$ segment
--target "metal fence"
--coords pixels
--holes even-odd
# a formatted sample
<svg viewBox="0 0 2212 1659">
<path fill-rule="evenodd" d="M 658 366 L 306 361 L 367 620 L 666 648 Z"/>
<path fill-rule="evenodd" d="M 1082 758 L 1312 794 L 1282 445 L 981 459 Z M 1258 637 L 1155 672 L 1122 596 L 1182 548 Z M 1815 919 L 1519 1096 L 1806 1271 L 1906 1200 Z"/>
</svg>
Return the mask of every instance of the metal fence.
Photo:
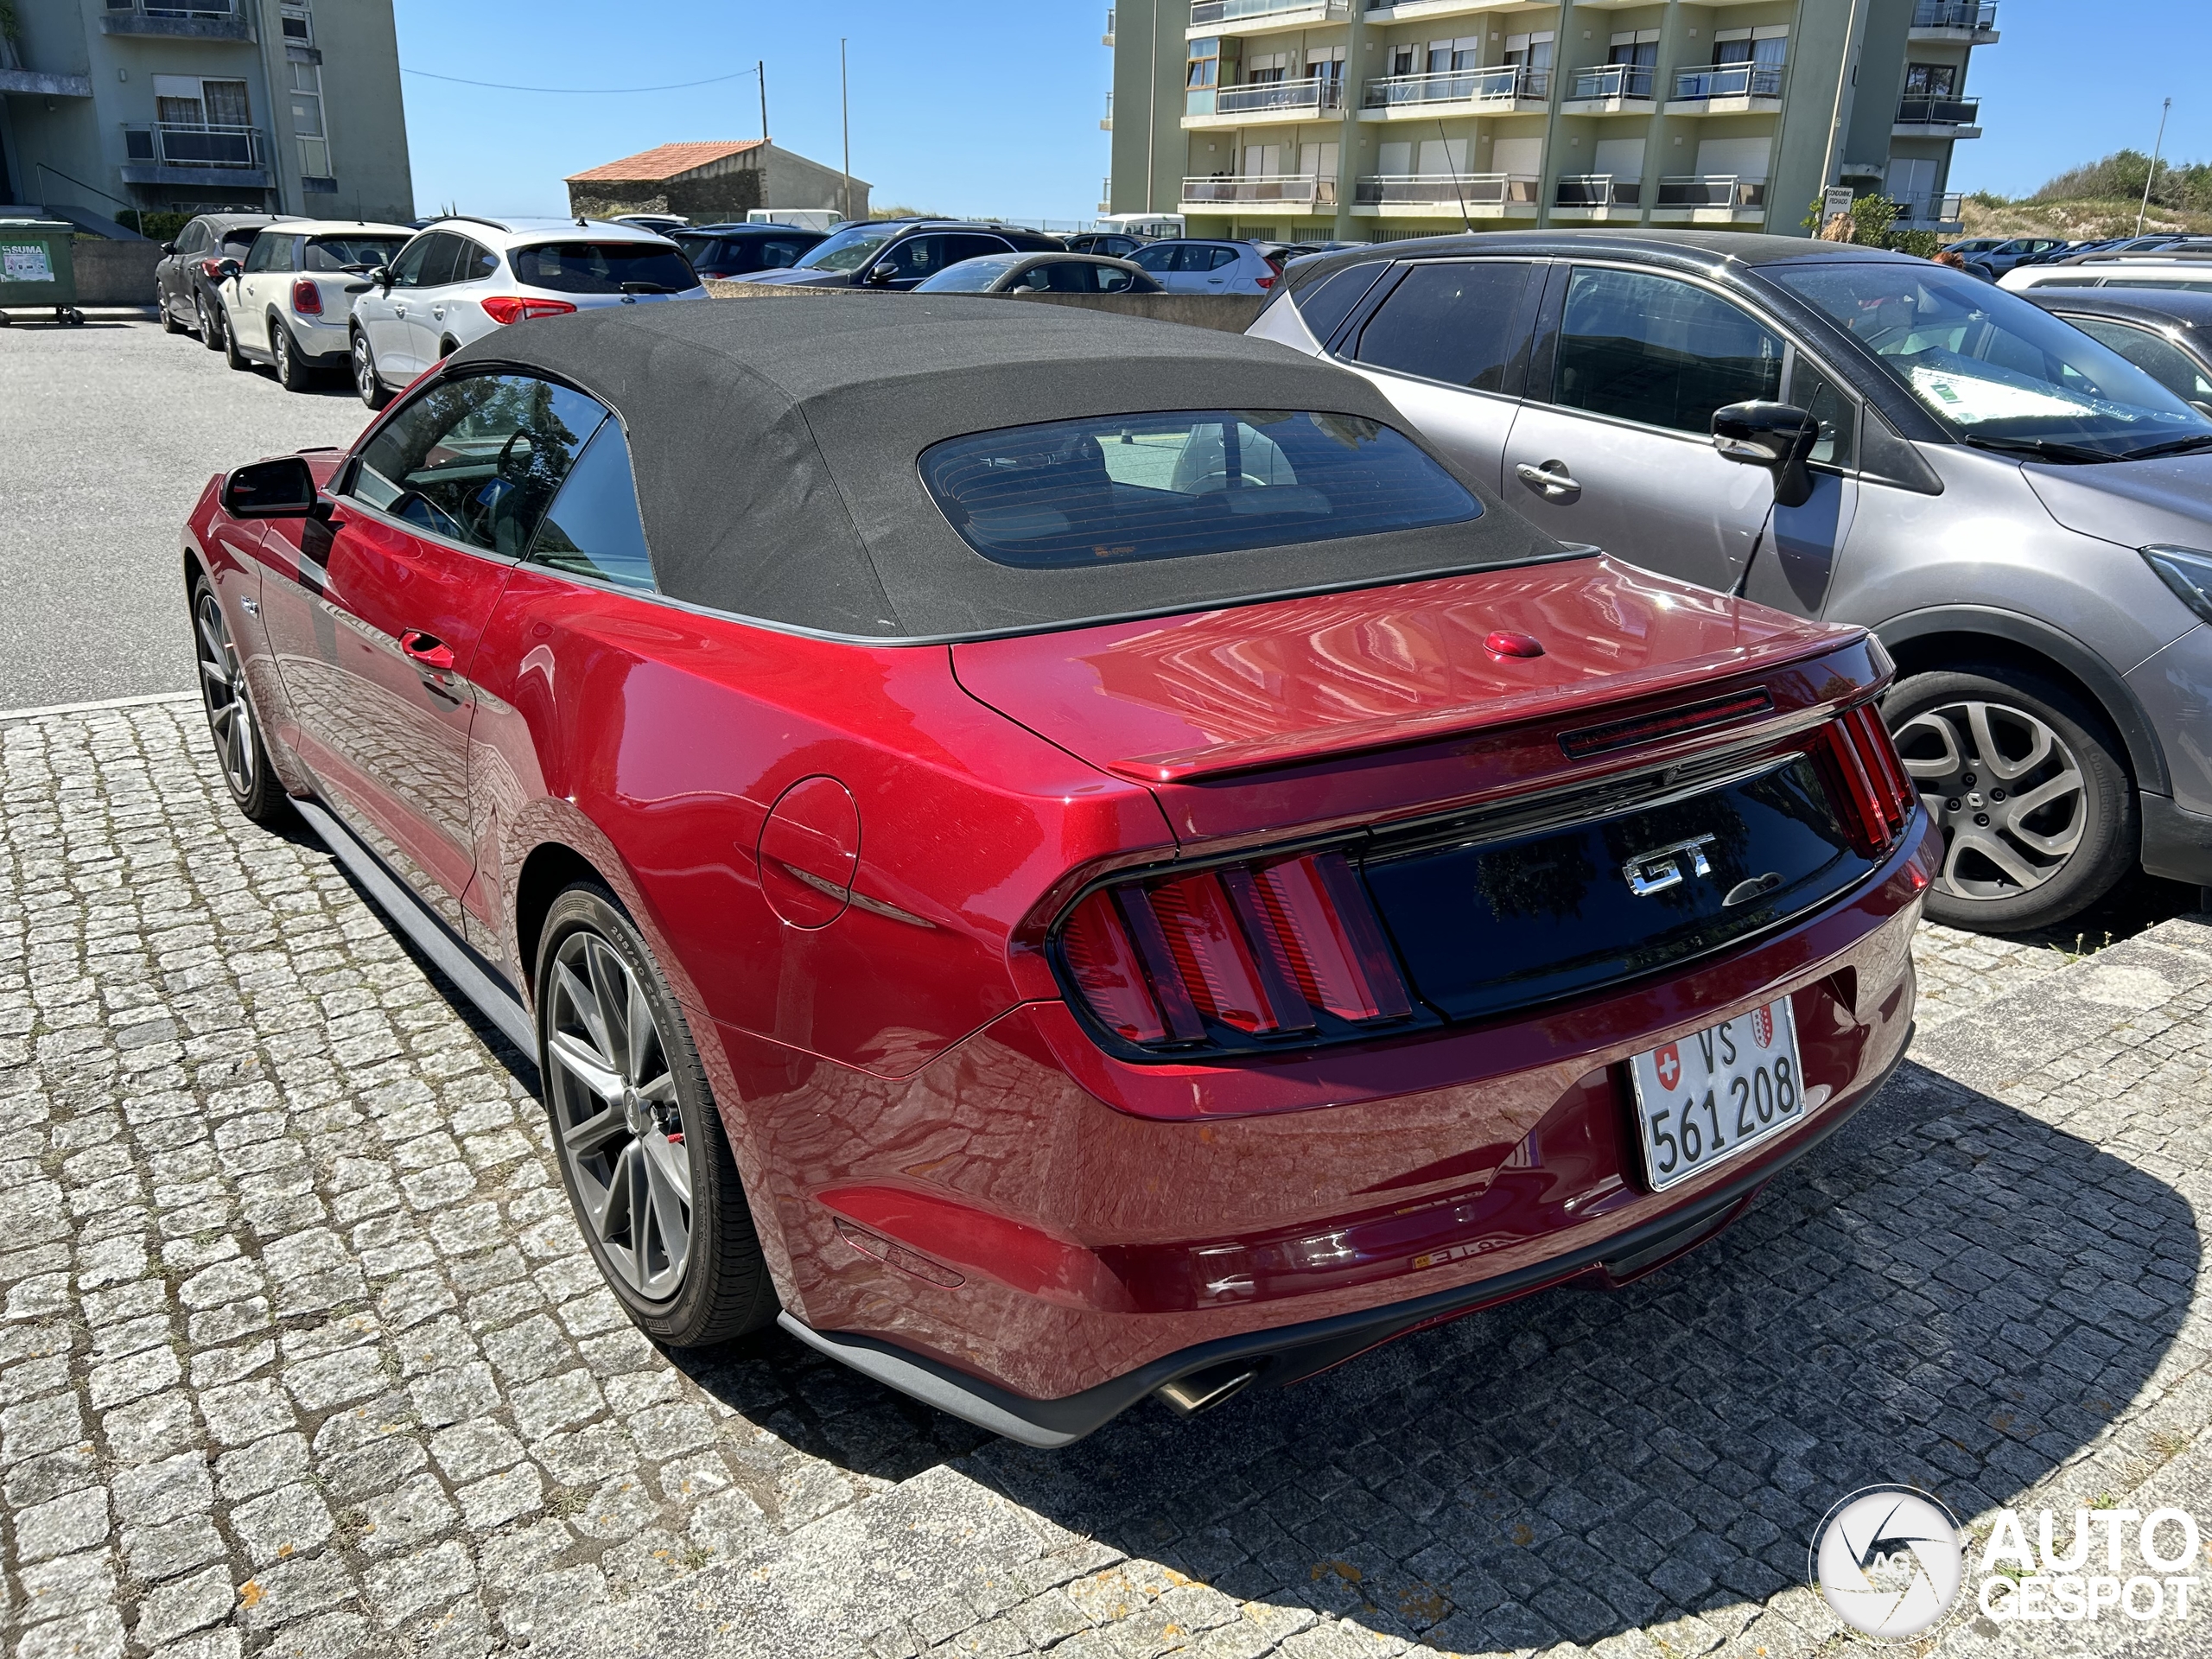
<svg viewBox="0 0 2212 1659">
<path fill-rule="evenodd" d="M 1455 174 L 1372 175 L 1357 180 L 1356 200 L 1359 205 L 1379 206 L 1400 205 L 1491 207 L 1535 205 L 1539 181 L 1534 175 L 1497 174 L 1459 175 Z"/>
<path fill-rule="evenodd" d="M 1762 207 L 1765 204 L 1767 185 L 1765 181 L 1748 180 L 1733 175 L 1676 175 L 1659 179 L 1656 206 L 1662 208 L 1673 207 L 1742 208 Z"/>
<path fill-rule="evenodd" d="M 1219 175 L 1185 178 L 1181 198 L 1185 202 L 1232 203 L 1252 202 L 1289 203 L 1333 207 L 1338 200 L 1335 179 L 1312 175 Z"/>
<path fill-rule="evenodd" d="M 1349 0 L 1196 0 L 1190 9 L 1190 26 L 1196 28 L 1258 17 L 1271 17 L 1282 14 L 1314 13 L 1317 21 L 1342 19 L 1350 14 Z"/>
<path fill-rule="evenodd" d="M 1574 71 L 1565 97 L 1571 100 L 1599 99 L 1650 99 L 1653 95 L 1655 66 L 1631 64 L 1607 64 Z"/>
<path fill-rule="evenodd" d="M 257 169 L 264 166 L 262 132 L 250 126 L 164 123 L 124 126 L 126 159 L 169 167 Z"/>
<path fill-rule="evenodd" d="M 1978 122 L 1979 99 L 1941 97 L 1906 97 L 1900 99 L 1897 117 L 1897 124 L 1928 125 L 1973 125 Z"/>
<path fill-rule="evenodd" d="M 1596 207 L 1615 206 L 1639 206 L 1641 201 L 1641 178 L 1619 178 L 1611 175 L 1564 175 L 1558 181 L 1554 201 L 1559 207 Z"/>
<path fill-rule="evenodd" d="M 1190 108 L 1187 113 L 1242 114 L 1289 111 L 1314 114 L 1338 112 L 1343 105 L 1343 82 L 1332 78 L 1312 76 L 1270 82 L 1252 83 L 1221 87 L 1211 92 L 1211 109 Z M 1194 105 L 1204 95 L 1195 92 L 1189 95 Z"/>
<path fill-rule="evenodd" d="M 1775 63 L 1742 62 L 1705 66 L 1677 73 L 1673 97 L 1678 100 L 1697 100 L 1741 98 L 1780 98 L 1784 67 Z"/>
<path fill-rule="evenodd" d="M 1942 29 L 1978 31 L 1994 30 L 1998 0 L 1917 0 L 1910 26 L 1918 29 Z"/>
<path fill-rule="evenodd" d="M 1452 103 L 1510 103 L 1522 99 L 1548 99 L 1551 71 L 1546 68 L 1504 65 L 1491 68 L 1434 72 L 1371 79 L 1364 85 L 1363 106 L 1374 108 Z"/>
</svg>

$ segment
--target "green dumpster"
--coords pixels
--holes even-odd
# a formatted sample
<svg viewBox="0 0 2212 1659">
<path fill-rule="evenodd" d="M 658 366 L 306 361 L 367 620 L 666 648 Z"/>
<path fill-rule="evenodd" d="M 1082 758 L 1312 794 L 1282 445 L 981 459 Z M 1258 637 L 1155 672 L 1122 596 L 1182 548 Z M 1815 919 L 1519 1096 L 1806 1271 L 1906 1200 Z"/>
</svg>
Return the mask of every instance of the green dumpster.
<svg viewBox="0 0 2212 1659">
<path fill-rule="evenodd" d="M 10 308 L 52 307 L 55 322 L 81 326 L 84 315 L 76 308 L 73 251 L 75 226 L 64 221 L 16 218 L 0 219 L 0 327 L 13 321 L 6 315 Z"/>
</svg>

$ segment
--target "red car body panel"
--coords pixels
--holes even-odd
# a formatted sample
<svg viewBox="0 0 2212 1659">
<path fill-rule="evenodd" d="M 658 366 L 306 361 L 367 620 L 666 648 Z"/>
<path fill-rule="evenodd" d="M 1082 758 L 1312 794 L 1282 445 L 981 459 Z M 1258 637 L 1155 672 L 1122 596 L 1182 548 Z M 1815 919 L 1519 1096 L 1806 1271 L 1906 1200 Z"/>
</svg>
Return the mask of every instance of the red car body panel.
<svg viewBox="0 0 2212 1659">
<path fill-rule="evenodd" d="M 1757 685 L 1773 707 L 1722 735 L 1789 744 L 1878 687 L 1889 670 L 1863 634 L 1820 628 L 1596 557 L 952 646 L 861 644 L 774 630 L 454 549 L 342 501 L 332 522 L 232 523 L 209 489 L 187 526 L 187 555 L 213 571 L 287 784 L 321 794 L 529 1000 L 538 872 L 588 866 L 629 909 L 691 1023 L 785 1309 L 814 1330 L 870 1336 L 1031 1401 L 1058 1402 L 1201 1342 L 1393 1304 L 1522 1270 L 1517 1294 L 1554 1259 L 1732 1191 L 1853 1108 L 1902 1056 L 1913 1007 L 1910 939 L 1929 859 L 1918 817 L 1868 880 L 1790 925 L 1626 986 L 1487 1021 L 1265 1056 L 1144 1062 L 1108 1052 L 1067 1004 L 1045 947 L 1053 919 L 1096 876 L 1352 825 L 1382 823 L 1658 766 L 1713 746 L 1706 732 L 1570 762 L 1560 737 L 1594 721 Z M 1793 999 L 1808 1087 L 1827 1092 L 1800 1129 L 1660 1194 L 1643 1185 L 1623 1068 L 1630 1056 L 1785 995 Z M 454 668 L 431 670 L 397 647 L 410 629 L 454 646 Z M 1534 636 L 1544 654 L 1511 658 L 1484 645 L 1500 629 Z"/>
</svg>

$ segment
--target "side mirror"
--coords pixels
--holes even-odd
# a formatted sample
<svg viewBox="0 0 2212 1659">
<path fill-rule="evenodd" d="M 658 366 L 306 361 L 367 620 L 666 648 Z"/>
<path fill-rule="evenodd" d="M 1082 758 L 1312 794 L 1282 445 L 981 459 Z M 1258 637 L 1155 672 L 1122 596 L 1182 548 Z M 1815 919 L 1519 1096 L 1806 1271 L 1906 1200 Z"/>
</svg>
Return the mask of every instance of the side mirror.
<svg viewBox="0 0 2212 1659">
<path fill-rule="evenodd" d="M 366 272 L 367 280 L 375 284 L 382 290 L 388 293 L 393 285 L 393 275 L 389 266 L 377 265 Z"/>
<path fill-rule="evenodd" d="M 881 285 L 889 283 L 896 278 L 899 273 L 898 267 L 890 261 L 875 265 L 867 273 L 866 282 L 872 285 Z"/>
<path fill-rule="evenodd" d="M 165 256 L 175 256 L 178 251 L 176 244 L 173 241 L 162 243 L 162 251 Z"/>
<path fill-rule="evenodd" d="M 1730 460 L 1768 468 L 1774 474 L 1776 505 L 1789 507 L 1800 506 L 1811 497 L 1814 485 L 1806 464 L 1820 435 L 1819 423 L 1804 410 L 1779 402 L 1748 401 L 1720 408 L 1712 416 L 1711 427 L 1715 449 Z"/>
<path fill-rule="evenodd" d="M 304 460 L 294 454 L 242 466 L 226 475 L 219 497 L 226 513 L 240 519 L 321 517 L 321 506 L 313 473 Z"/>
<path fill-rule="evenodd" d="M 225 258 L 219 261 L 216 266 L 217 279 L 226 281 L 238 277 L 241 272 L 241 266 L 236 259 Z"/>
</svg>

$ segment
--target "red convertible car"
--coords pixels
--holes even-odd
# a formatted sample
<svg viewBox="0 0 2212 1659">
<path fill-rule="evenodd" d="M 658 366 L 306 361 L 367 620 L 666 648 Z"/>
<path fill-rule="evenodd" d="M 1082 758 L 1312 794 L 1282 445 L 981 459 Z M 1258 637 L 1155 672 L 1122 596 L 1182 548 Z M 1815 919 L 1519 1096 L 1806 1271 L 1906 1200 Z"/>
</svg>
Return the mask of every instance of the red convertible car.
<svg viewBox="0 0 2212 1659">
<path fill-rule="evenodd" d="M 502 330 L 456 353 L 394 402 L 350 449 L 263 461 L 211 482 L 182 538 L 209 719 L 231 791 L 257 821 L 297 809 L 389 914 L 537 1064 L 573 1208 L 606 1279 L 646 1333 L 677 1347 L 720 1342 L 770 1322 L 889 1385 L 1032 1445 L 1064 1444 L 1149 1395 L 1186 1414 L 1548 1284 L 1625 1281 L 1705 1240 L 1871 1094 L 1904 1053 L 1914 1004 L 1909 942 L 1936 843 L 1873 709 L 1891 667 L 1866 634 L 1811 625 L 1548 541 L 1405 431 L 1364 382 L 1261 340 L 991 299 L 837 297 L 614 310 Z"/>
</svg>

